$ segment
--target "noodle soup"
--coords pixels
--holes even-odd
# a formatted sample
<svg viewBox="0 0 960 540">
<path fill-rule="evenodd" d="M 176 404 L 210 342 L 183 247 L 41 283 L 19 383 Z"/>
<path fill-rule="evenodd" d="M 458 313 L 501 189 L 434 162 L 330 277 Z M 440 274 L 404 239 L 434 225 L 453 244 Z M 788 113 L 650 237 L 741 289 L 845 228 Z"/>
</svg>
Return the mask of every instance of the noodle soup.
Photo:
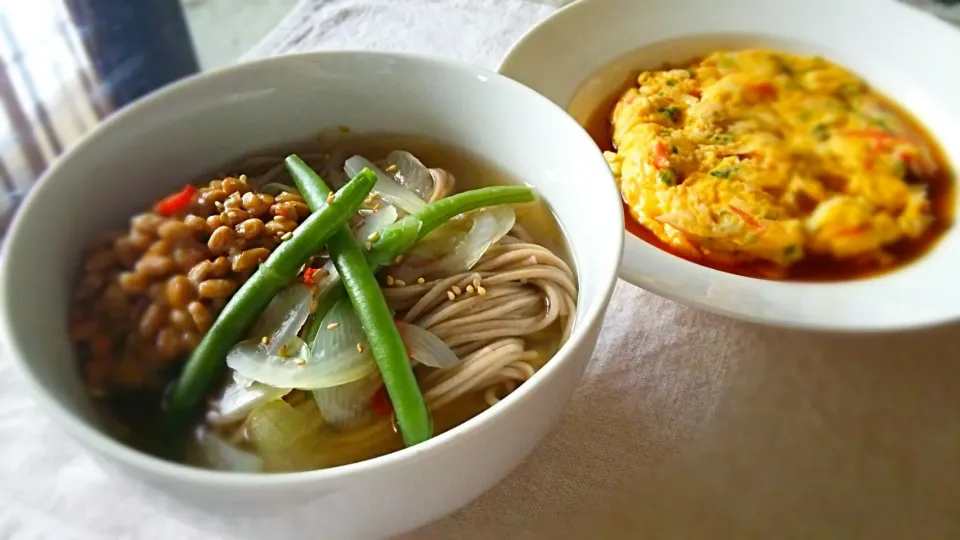
<svg viewBox="0 0 960 540">
<path fill-rule="evenodd" d="M 228 470 L 277 472 L 325 468 L 375 457 L 417 442 L 415 429 L 429 437 L 452 428 L 498 402 L 535 373 L 569 337 L 577 302 L 577 282 L 559 225 L 543 201 L 521 202 L 482 189 L 516 184 L 495 167 L 457 149 L 426 139 L 392 135 L 342 135 L 251 155 L 158 202 L 154 209 L 132 218 L 129 230 L 105 234 L 90 251 L 77 285 L 70 323 L 88 389 L 115 424 L 118 437 L 150 452 L 198 466 Z M 356 251 L 370 261 L 390 250 L 385 246 L 403 235 L 414 216 L 431 231 L 414 232 L 413 242 L 376 264 L 376 291 L 359 288 L 349 267 L 344 275 L 337 237 L 309 252 L 243 328 L 242 335 L 225 346 L 224 353 L 199 362 L 227 322 L 232 325 L 240 305 L 279 259 L 300 246 L 323 212 L 347 197 L 365 171 L 375 175 L 377 182 L 343 224 Z M 318 202 L 301 189 L 304 177 L 292 178 L 288 153 L 302 157 L 300 172 L 315 170 L 336 193 Z M 429 213 L 462 196 L 476 197 L 473 205 L 433 223 Z M 384 334 L 399 334 L 406 362 L 390 363 L 384 352 Z M 391 324 L 370 329 L 370 303 L 381 297 Z M 425 416 L 411 418 L 410 406 L 423 408 Z M 212 373 L 207 385 L 196 380 L 205 370 Z M 530 190 L 517 186 L 510 197 Z"/>
</svg>

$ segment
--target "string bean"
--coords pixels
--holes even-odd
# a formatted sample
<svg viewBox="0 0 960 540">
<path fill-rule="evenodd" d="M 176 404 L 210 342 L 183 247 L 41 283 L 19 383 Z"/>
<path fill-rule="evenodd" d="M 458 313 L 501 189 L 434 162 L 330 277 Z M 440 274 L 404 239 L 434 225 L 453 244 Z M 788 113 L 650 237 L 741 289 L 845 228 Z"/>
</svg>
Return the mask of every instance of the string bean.
<svg viewBox="0 0 960 540">
<path fill-rule="evenodd" d="M 346 225 L 341 225 L 327 242 L 328 251 L 340 277 L 343 287 L 332 287 L 331 290 L 346 291 L 363 328 L 392 404 L 400 431 L 406 445 L 411 446 L 431 438 L 432 430 L 430 416 L 412 369 L 407 351 L 386 301 L 367 260 Z M 286 159 L 287 167 L 309 207 L 319 207 L 329 190 L 320 176 L 297 157 L 291 156 Z M 327 304 L 329 297 L 321 301 Z"/>
<path fill-rule="evenodd" d="M 184 366 L 179 378 L 174 384 L 165 408 L 166 429 L 177 429 L 193 409 L 200 403 L 231 347 L 241 340 L 252 324 L 274 296 L 298 273 L 301 266 L 318 251 L 335 232 L 343 229 L 345 222 L 357 212 L 377 180 L 375 173 L 366 168 L 339 191 L 328 204 L 325 196 L 312 214 L 297 227 L 290 239 L 280 244 L 261 266 L 231 298 Z"/>
</svg>

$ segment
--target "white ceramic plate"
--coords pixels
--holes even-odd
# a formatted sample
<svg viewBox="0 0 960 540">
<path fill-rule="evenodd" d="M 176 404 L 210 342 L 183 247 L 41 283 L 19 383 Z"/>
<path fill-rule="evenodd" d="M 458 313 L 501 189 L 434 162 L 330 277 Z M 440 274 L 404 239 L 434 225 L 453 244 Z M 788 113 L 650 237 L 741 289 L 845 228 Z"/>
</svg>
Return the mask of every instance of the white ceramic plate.
<svg viewBox="0 0 960 540">
<path fill-rule="evenodd" d="M 527 85 L 562 106 L 581 124 L 638 68 L 655 68 L 665 62 L 681 62 L 714 50 L 757 46 L 824 56 L 860 74 L 875 87 L 909 109 L 943 146 L 955 171 L 960 158 L 960 31 L 928 14 L 890 0 L 585 0 L 564 8 L 528 32 L 503 59 L 500 72 Z M 927 256 L 894 272 L 868 279 L 822 284 L 768 281 L 729 274 L 688 262 L 627 234 L 621 272 L 623 278 L 654 293 L 703 309 L 746 320 L 777 325 L 846 331 L 894 330 L 938 324 L 960 318 L 960 231 L 954 226 Z"/>
</svg>

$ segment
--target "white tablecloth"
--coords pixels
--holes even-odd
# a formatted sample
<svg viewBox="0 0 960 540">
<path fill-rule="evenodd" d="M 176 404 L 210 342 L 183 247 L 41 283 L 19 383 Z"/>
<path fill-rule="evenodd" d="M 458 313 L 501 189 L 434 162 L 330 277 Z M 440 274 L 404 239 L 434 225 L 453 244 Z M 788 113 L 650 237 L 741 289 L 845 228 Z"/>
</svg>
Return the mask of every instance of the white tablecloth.
<svg viewBox="0 0 960 540">
<path fill-rule="evenodd" d="M 960 391 L 960 327 L 953 327 L 908 334 L 866 337 L 820 335 L 757 327 L 694 311 L 622 283 L 616 289 L 595 356 L 562 422 L 512 476 L 462 510 L 407 537 L 421 539 L 765 538 L 920 539 L 960 538 Z M 15 373 L 0 359 L 0 539 L 198 539 L 211 537 L 157 512 L 103 472 L 73 443 L 35 409 Z M 511 0 L 307 0 L 252 52 L 250 57 L 317 48 L 373 48 L 435 53 L 493 68 L 510 43 L 553 8 Z M 960 52 L 935 51 L 947 60 Z"/>
</svg>

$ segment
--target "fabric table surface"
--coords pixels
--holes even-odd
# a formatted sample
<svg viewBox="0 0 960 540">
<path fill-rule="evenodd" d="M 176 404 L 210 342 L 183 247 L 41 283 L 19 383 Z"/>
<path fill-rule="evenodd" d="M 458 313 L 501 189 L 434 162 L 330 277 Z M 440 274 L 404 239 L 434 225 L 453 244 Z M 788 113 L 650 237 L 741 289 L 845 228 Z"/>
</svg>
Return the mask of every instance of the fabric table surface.
<svg viewBox="0 0 960 540">
<path fill-rule="evenodd" d="M 690 309 L 619 282 L 597 348 L 581 384 L 559 425 L 508 478 L 459 512 L 403 537 L 409 539 L 764 538 L 929 539 L 960 538 L 960 474 L 960 393 L 956 389 L 960 374 L 960 329 L 956 326 L 895 335 L 849 336 L 816 334 L 754 326 Z M 212 536 L 158 512 L 96 466 L 91 458 L 38 411 L 8 364 L 0 358 L 0 539 L 206 539 Z M 253 58 L 297 51 L 340 48 L 384 49 L 436 54 L 493 69 L 510 44 L 554 8 L 515 0 L 304 0 L 248 57 Z"/>
</svg>

